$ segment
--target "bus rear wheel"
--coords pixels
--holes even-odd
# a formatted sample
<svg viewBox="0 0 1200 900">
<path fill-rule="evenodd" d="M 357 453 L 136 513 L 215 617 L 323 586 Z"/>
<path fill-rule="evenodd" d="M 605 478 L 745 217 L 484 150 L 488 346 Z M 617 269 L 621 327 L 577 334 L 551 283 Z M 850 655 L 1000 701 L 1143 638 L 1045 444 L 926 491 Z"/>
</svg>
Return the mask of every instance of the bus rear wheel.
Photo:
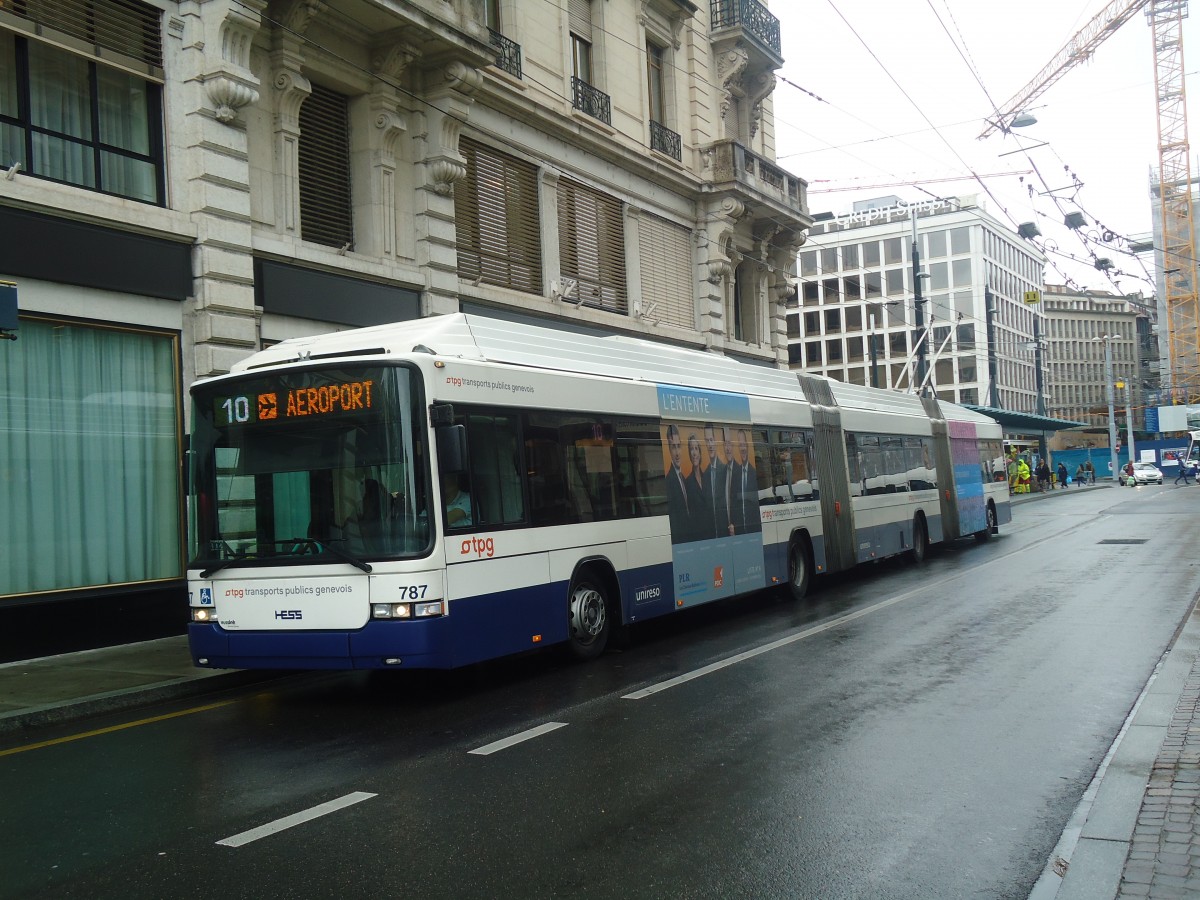
<svg viewBox="0 0 1200 900">
<path fill-rule="evenodd" d="M 912 545 L 908 555 L 911 562 L 918 565 L 924 562 L 928 551 L 928 534 L 924 518 L 916 516 L 913 523 Z"/>
<path fill-rule="evenodd" d="M 986 508 L 986 528 L 973 534 L 976 542 L 983 542 L 988 540 L 997 528 L 995 506 L 989 502 Z"/>
<path fill-rule="evenodd" d="M 583 661 L 594 659 L 603 653 L 607 645 L 611 628 L 608 610 L 608 601 L 604 587 L 591 576 L 586 573 L 576 577 L 571 584 L 569 599 L 569 630 L 568 647 L 572 656 Z"/>
<path fill-rule="evenodd" d="M 797 537 L 790 541 L 788 551 L 788 583 L 786 588 L 790 598 L 796 601 L 801 601 L 807 596 L 812 570 L 811 556 L 807 542 L 802 538 Z"/>
</svg>

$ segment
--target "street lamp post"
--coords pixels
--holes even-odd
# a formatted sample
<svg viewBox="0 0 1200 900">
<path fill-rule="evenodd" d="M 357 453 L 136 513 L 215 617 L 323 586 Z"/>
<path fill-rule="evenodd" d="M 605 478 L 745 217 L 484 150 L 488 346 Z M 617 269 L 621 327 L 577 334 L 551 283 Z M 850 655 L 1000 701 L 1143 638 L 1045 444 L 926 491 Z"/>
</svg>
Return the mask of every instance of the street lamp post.
<svg viewBox="0 0 1200 900">
<path fill-rule="evenodd" d="M 1106 334 L 1094 339 L 1104 341 L 1106 398 L 1108 409 L 1108 423 L 1110 458 L 1110 465 L 1114 482 L 1120 485 L 1120 474 L 1118 465 L 1117 440 L 1114 406 L 1114 386 L 1111 341 L 1113 336 Z"/>
<path fill-rule="evenodd" d="M 1136 458 L 1134 432 L 1131 402 L 1131 387 L 1129 381 L 1123 382 L 1124 390 L 1125 407 L 1127 428 L 1127 441 L 1129 458 L 1132 463 Z"/>
</svg>

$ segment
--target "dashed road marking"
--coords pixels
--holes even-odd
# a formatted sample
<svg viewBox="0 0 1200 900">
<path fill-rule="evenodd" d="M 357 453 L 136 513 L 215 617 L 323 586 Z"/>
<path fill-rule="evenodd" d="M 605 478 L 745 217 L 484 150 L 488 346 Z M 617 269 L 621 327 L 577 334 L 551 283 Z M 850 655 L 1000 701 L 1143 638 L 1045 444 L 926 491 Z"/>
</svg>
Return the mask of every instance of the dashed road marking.
<svg viewBox="0 0 1200 900">
<path fill-rule="evenodd" d="M 550 722 L 469 751 L 470 754 L 479 755 L 489 755 L 512 746 L 566 726 L 567 723 L 555 722 Z"/>
<path fill-rule="evenodd" d="M 218 841 L 216 844 L 235 848 L 285 830 L 377 796 L 375 793 L 354 792 L 345 796 Z"/>
</svg>

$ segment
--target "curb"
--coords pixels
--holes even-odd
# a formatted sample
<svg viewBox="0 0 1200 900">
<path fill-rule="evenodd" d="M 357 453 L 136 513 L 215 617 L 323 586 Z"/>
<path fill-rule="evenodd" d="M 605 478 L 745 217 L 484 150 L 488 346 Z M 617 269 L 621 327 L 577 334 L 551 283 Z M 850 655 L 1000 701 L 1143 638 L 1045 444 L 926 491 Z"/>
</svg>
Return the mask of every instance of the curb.
<svg viewBox="0 0 1200 900">
<path fill-rule="evenodd" d="M 68 700 L 6 714 L 0 714 L 0 736 L 27 728 L 61 724 L 107 713 L 123 711 L 175 699 L 185 699 L 258 682 L 274 680 L 294 673 L 278 671 L 228 671 L 198 677 L 193 676 L 136 687 L 125 688 L 76 700 Z"/>
</svg>

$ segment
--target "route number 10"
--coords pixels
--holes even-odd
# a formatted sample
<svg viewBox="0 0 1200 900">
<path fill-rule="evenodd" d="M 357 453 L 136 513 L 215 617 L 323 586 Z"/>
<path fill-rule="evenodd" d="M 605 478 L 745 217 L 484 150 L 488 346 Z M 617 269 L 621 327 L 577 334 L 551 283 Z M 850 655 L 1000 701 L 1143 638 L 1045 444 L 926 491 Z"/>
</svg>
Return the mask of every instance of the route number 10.
<svg viewBox="0 0 1200 900">
<path fill-rule="evenodd" d="M 238 397 L 228 398 L 221 404 L 226 414 L 227 421 L 231 423 L 245 423 L 250 421 L 250 405 L 247 396 L 236 396 Z"/>
</svg>

